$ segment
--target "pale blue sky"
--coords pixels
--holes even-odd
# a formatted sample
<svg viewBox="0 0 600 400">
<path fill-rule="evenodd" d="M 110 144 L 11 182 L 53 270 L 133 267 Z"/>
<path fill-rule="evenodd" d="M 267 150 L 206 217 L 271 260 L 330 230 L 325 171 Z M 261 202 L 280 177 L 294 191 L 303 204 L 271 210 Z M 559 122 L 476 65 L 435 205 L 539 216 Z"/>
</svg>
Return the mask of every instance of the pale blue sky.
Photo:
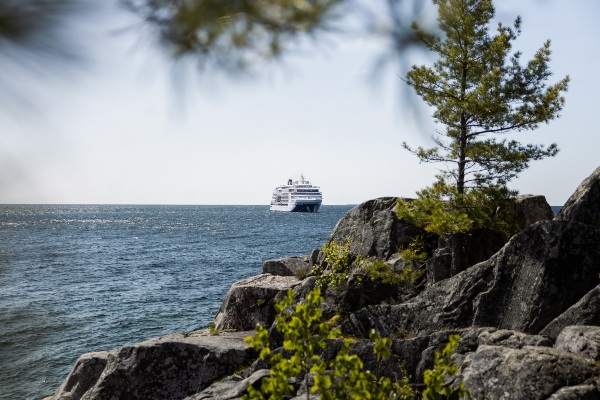
<svg viewBox="0 0 600 400">
<path fill-rule="evenodd" d="M 435 166 L 421 164 L 401 147 L 401 142 L 428 146 L 434 128 L 427 109 L 419 120 L 406 96 L 409 89 L 400 81 L 401 69 L 397 63 L 384 69 L 377 85 L 370 84 L 369 73 L 374 58 L 384 50 L 386 44 L 371 37 L 346 37 L 320 42 L 316 51 L 289 55 L 282 65 L 271 65 L 259 77 L 243 81 L 227 79 L 220 75 L 188 75 L 185 94 L 173 91 L 173 67 L 134 31 L 116 34 L 114 30 L 130 24 L 132 19 L 115 11 L 98 12 L 96 23 L 85 25 L 85 45 L 89 58 L 87 68 L 72 68 L 63 74 L 14 72 L 26 96 L 37 106 L 35 111 L 21 109 L 0 111 L 0 203 L 124 203 L 147 204 L 268 204 L 273 187 L 303 174 L 322 188 L 325 204 L 355 204 L 380 196 L 413 196 L 415 191 L 433 182 Z M 572 81 L 561 118 L 532 132 L 512 136 L 528 143 L 557 143 L 562 151 L 554 158 L 535 163 L 510 185 L 522 193 L 544 194 L 551 205 L 562 205 L 580 182 L 600 165 L 597 100 L 600 87 L 597 71 L 600 64 L 599 28 L 600 3 L 595 0 L 504 0 L 496 1 L 497 19 L 510 24 L 518 14 L 523 17 L 522 34 L 515 47 L 524 52 L 524 61 L 548 38 L 552 39 L 554 81 L 569 73 Z M 413 55 L 409 62 L 428 63 L 423 55 Z M 413 96 L 413 106 L 421 101 Z"/>
</svg>

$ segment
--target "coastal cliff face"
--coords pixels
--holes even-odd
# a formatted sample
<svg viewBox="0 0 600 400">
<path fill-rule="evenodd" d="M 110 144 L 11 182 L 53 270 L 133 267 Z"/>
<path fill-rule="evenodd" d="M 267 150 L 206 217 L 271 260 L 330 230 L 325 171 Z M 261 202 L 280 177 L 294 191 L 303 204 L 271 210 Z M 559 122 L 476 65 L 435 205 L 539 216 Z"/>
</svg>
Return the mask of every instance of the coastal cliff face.
<svg viewBox="0 0 600 400">
<path fill-rule="evenodd" d="M 453 360 L 459 367 L 459 376 L 474 399 L 600 399 L 600 172 L 599 168 L 579 186 L 555 219 L 543 196 L 522 196 L 515 205 L 515 214 L 523 231 L 506 241 L 494 232 L 472 232 L 464 243 L 469 256 L 468 269 L 454 275 L 450 270 L 451 248 L 447 247 L 448 238 L 440 237 L 430 259 L 425 262 L 408 264 L 397 252 L 419 233 L 416 228 L 397 218 L 394 211 L 396 198 L 385 198 L 368 201 L 351 210 L 337 225 L 327 242 L 348 242 L 351 256 L 373 257 L 384 261 L 397 272 L 408 266 L 425 272 L 408 290 L 379 286 L 375 283 L 357 285 L 361 271 L 354 266 L 340 290 L 324 290 L 324 313 L 329 317 L 344 309 L 339 326 L 344 334 L 358 338 L 351 350 L 360 356 L 368 370 L 388 376 L 399 372 L 397 364 L 377 362 L 367 334 L 372 328 L 392 339 L 392 352 L 419 389 L 424 370 L 432 367 L 435 353 L 443 348 L 450 334 L 457 333 L 461 338 Z M 274 303 L 292 288 L 298 301 L 315 286 L 315 277 L 305 273 L 317 264 L 325 269 L 323 252 L 316 250 L 309 256 L 266 261 L 263 267 L 263 274 L 234 283 L 215 319 L 215 329 L 167 336 L 109 351 L 82 355 L 56 393 L 46 400 L 108 399 L 238 399 L 249 385 L 257 385 L 268 373 L 268 364 L 257 359 L 257 354 L 247 348 L 242 338 L 252 334 L 256 323 L 271 328 L 275 315 Z M 298 395 L 304 390 L 298 385 Z"/>
</svg>

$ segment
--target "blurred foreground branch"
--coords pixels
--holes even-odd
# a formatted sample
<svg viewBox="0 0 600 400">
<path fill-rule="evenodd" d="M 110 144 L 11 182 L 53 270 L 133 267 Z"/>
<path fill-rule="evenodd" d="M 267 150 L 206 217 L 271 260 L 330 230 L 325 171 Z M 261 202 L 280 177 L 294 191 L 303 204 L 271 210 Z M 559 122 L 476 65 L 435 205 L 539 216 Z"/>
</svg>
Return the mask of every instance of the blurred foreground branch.
<svg viewBox="0 0 600 400">
<path fill-rule="evenodd" d="M 78 13 L 85 10 L 84 2 L 76 0 L 1 0 L 0 5 L 0 59 L 17 54 L 35 56 L 41 56 L 64 60 L 73 60 L 77 58 L 75 52 L 68 46 L 69 28 L 71 23 Z"/>
<path fill-rule="evenodd" d="M 191 57 L 195 59 L 201 68 L 211 63 L 229 72 L 236 72 L 246 69 L 256 62 L 278 58 L 287 50 L 289 46 L 307 36 L 312 36 L 332 29 L 334 23 L 341 15 L 340 5 L 346 0 L 241 0 L 237 1 L 203 0 L 182 1 L 178 0 L 121 0 L 125 7 L 140 16 L 157 34 L 161 44 L 173 58 Z"/>
<path fill-rule="evenodd" d="M 78 36 L 73 30 L 80 16 L 89 12 L 93 3 L 86 0 L 1 0 L 0 6 L 0 77 L 0 110 L 12 112 L 23 110 L 29 111 L 35 104 L 35 89 L 50 76 L 66 76 L 82 63 L 84 59 L 77 45 Z"/>
<path fill-rule="evenodd" d="M 410 24 L 422 6 L 423 0 L 382 0 L 376 1 L 348 0 L 113 0 L 114 3 L 101 3 L 107 7 L 121 7 L 139 18 L 142 26 L 141 39 L 158 43 L 170 59 L 190 61 L 202 72 L 222 72 L 233 75 L 251 70 L 282 57 L 300 48 L 304 50 L 328 32 L 339 32 L 349 29 L 358 36 L 374 36 L 385 39 L 388 50 L 384 63 L 406 59 L 403 52 L 415 43 Z M 49 73 L 66 75 L 67 68 L 83 60 L 82 48 L 90 47 L 97 43 L 79 32 L 77 25 L 93 26 L 102 19 L 93 10 L 99 3 L 94 0 L 1 0 L 0 5 L 0 66 L 5 73 L 0 76 L 0 88 L 4 98 L 9 98 L 11 104 L 17 98 L 27 98 L 25 86 L 15 75 L 32 78 L 27 85 L 38 79 L 38 85 Z M 7 73 L 12 68 L 16 73 Z"/>
</svg>

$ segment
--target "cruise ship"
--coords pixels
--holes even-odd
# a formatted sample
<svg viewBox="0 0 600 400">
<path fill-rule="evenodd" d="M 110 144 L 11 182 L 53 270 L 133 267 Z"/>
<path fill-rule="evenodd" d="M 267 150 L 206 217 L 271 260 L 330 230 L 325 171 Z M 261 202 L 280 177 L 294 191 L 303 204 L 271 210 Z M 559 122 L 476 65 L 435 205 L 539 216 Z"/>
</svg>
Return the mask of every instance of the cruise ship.
<svg viewBox="0 0 600 400">
<path fill-rule="evenodd" d="M 318 212 L 322 202 L 322 194 L 319 187 L 313 185 L 301 175 L 300 181 L 293 181 L 289 178 L 287 185 L 280 185 L 274 189 L 270 205 L 270 211 L 300 212 Z"/>
</svg>

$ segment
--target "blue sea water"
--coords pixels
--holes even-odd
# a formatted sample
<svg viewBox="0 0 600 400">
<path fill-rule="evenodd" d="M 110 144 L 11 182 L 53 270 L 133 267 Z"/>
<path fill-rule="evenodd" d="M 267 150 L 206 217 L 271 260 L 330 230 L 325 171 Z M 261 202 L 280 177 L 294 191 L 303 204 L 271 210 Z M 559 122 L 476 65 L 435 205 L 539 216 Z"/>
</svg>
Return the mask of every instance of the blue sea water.
<svg viewBox="0 0 600 400">
<path fill-rule="evenodd" d="M 214 318 L 232 282 L 261 273 L 263 260 L 288 256 L 308 254 L 312 249 L 321 247 L 339 220 L 352 206 L 323 206 L 319 213 L 288 213 L 270 212 L 266 206 L 137 206 L 83 205 L 0 205 L 0 399 L 38 399 L 54 393 L 80 354 L 88 352 L 106 350 L 169 333 L 188 331 L 207 326 Z"/>
</svg>

